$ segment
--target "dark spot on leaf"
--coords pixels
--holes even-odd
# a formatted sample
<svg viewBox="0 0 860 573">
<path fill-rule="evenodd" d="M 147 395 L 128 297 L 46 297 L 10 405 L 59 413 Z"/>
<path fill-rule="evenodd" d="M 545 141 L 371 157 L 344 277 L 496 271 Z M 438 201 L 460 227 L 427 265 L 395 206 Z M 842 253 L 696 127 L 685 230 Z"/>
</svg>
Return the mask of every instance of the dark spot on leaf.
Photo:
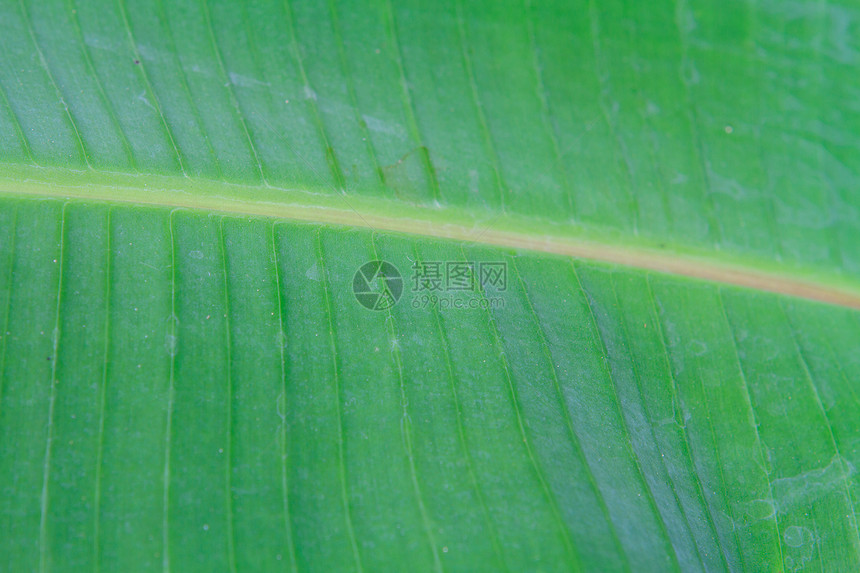
<svg viewBox="0 0 860 573">
<path fill-rule="evenodd" d="M 134 60 L 134 64 L 139 65 L 140 63 L 140 61 L 138 60 Z"/>
</svg>

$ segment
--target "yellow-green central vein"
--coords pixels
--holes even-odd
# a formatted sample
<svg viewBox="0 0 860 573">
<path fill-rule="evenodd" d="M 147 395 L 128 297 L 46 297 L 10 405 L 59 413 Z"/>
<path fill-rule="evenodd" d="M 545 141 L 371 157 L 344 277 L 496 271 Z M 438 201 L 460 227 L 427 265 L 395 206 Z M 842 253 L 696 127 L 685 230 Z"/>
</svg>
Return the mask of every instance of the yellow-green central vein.
<svg viewBox="0 0 860 573">
<path fill-rule="evenodd" d="M 200 210 L 367 228 L 374 230 L 542 252 L 637 268 L 809 299 L 860 310 L 860 285 L 857 281 L 816 269 L 787 266 L 772 262 L 695 249 L 682 245 L 664 245 L 637 239 L 636 243 L 619 235 L 575 225 L 564 225 L 508 214 L 468 212 L 456 207 L 431 207 L 386 200 L 336 194 L 326 189 L 315 190 L 251 186 L 183 177 L 71 170 L 24 165 L 4 165 L 0 171 L 0 196 L 38 197 Z"/>
</svg>

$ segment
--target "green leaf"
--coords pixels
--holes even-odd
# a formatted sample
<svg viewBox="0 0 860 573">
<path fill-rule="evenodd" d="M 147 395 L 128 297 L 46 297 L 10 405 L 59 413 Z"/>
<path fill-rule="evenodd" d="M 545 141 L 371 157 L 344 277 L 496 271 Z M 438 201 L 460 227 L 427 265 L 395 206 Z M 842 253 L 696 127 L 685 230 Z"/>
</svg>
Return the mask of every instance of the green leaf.
<svg viewBox="0 0 860 573">
<path fill-rule="evenodd" d="M 857 143 L 855 6 L 830 3 L 514 1 L 255 2 L 187 0 L 151 3 L 11 0 L 0 3 L 0 532 L 0 570 L 596 570 L 857 570 L 860 566 L 859 510 L 860 214 Z"/>
</svg>

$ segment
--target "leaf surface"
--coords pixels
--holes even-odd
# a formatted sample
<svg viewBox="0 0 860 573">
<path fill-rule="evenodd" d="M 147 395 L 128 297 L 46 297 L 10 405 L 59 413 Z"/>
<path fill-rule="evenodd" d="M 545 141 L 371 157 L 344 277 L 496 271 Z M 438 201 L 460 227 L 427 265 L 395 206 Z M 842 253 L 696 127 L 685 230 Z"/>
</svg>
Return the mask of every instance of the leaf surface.
<svg viewBox="0 0 860 573">
<path fill-rule="evenodd" d="M 860 565 L 858 528 L 860 268 L 856 141 L 854 7 L 846 4 L 715 2 L 343 2 L 26 2 L 0 3 L 0 531 L 0 570 L 571 570 L 856 570 Z M 369 311 L 355 294 L 358 268 L 378 259 L 397 267 L 403 292 L 392 307 Z M 473 264 L 477 286 L 463 290 L 448 280 L 465 263 Z M 442 273 L 439 291 L 420 286 L 435 263 Z M 371 292 L 391 282 L 367 275 Z M 504 284 L 480 273 L 503 268 Z"/>
</svg>

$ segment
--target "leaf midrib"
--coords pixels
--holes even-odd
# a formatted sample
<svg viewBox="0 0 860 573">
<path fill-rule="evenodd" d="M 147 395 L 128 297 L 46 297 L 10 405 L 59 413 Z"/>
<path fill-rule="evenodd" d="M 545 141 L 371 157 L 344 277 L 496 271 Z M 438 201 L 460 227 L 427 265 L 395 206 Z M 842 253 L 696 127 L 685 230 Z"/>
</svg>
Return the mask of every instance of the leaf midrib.
<svg viewBox="0 0 860 573">
<path fill-rule="evenodd" d="M 316 189 L 241 184 L 168 175 L 77 170 L 33 165 L 4 164 L 0 173 L 0 196 L 61 199 L 105 203 L 119 203 L 178 209 L 202 210 L 236 215 L 278 218 L 313 223 L 368 228 L 373 230 L 539 252 L 584 259 L 798 297 L 860 310 L 860 281 L 829 271 L 806 266 L 796 266 L 723 252 L 714 252 L 669 242 L 627 237 L 609 230 L 562 224 L 515 215 L 465 210 L 457 207 L 431 207 L 388 200 L 339 194 L 322 186 Z"/>
</svg>

